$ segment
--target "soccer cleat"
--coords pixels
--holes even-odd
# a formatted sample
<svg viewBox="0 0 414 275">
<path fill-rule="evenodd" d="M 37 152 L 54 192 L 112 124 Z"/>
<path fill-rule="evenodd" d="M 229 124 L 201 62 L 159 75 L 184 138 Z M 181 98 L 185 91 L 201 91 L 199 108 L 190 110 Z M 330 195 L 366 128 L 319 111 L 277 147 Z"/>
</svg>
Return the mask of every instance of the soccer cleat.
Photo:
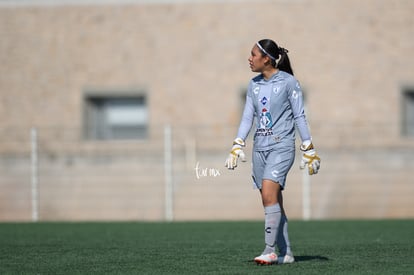
<svg viewBox="0 0 414 275">
<path fill-rule="evenodd" d="M 255 258 L 254 260 L 257 264 L 264 265 L 271 265 L 275 263 L 278 263 L 278 257 L 273 251 L 272 253 L 261 255 Z"/>
<path fill-rule="evenodd" d="M 277 261 L 279 265 L 280 264 L 286 264 L 293 263 L 295 261 L 294 256 L 290 254 L 286 254 L 285 256 L 279 256 Z"/>
</svg>

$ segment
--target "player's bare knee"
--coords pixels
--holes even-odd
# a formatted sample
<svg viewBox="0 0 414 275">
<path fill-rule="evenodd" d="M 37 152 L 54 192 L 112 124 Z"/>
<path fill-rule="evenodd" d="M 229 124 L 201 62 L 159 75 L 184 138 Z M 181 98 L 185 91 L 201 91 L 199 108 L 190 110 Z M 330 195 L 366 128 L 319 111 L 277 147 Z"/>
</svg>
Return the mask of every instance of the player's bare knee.
<svg viewBox="0 0 414 275">
<path fill-rule="evenodd" d="M 273 205 L 277 203 L 278 203 L 277 196 L 275 194 L 271 193 L 262 192 L 262 203 L 264 207 Z"/>
</svg>

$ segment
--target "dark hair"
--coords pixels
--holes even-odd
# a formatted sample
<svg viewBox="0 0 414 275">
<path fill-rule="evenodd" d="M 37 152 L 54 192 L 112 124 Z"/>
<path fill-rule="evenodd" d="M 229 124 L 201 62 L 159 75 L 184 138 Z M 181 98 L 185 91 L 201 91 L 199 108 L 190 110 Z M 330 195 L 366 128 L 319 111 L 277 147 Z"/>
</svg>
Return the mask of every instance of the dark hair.
<svg viewBox="0 0 414 275">
<path fill-rule="evenodd" d="M 288 50 L 278 46 L 273 40 L 269 39 L 263 39 L 258 42 L 257 42 L 260 47 L 259 48 L 261 51 L 263 56 L 266 55 L 271 59 L 272 65 L 274 67 L 293 75 L 293 72 L 288 55 Z M 277 62 L 278 58 L 280 60 Z"/>
</svg>

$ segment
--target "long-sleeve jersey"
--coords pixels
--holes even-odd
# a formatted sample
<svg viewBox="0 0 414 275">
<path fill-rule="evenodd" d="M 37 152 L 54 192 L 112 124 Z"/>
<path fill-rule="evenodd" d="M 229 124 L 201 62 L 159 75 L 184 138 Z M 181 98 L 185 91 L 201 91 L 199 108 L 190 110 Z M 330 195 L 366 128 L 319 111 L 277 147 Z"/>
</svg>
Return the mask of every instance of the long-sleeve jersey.
<svg viewBox="0 0 414 275">
<path fill-rule="evenodd" d="M 302 91 L 298 81 L 291 75 L 283 71 L 278 71 L 268 80 L 264 79 L 262 74 L 258 75 L 249 82 L 244 110 L 239 128 L 237 136 L 245 141 L 253 125 L 254 120 L 256 120 L 256 129 L 254 137 L 254 151 L 265 151 L 275 147 L 281 144 L 294 144 L 295 136 L 295 123 L 299 132 L 302 141 L 310 140 L 311 138 L 306 119 L 303 103 Z"/>
</svg>

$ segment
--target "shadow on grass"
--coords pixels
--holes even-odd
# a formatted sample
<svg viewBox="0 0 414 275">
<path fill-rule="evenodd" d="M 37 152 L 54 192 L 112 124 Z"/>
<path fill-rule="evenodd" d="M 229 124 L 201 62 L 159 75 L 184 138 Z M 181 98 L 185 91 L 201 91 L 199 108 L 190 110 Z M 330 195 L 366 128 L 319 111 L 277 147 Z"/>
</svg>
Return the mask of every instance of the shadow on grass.
<svg viewBox="0 0 414 275">
<path fill-rule="evenodd" d="M 319 256 L 319 255 L 317 256 L 295 256 L 295 261 L 299 262 L 306 261 L 327 261 L 330 259 L 324 256 Z"/>
<path fill-rule="evenodd" d="M 295 262 L 313 261 L 327 261 L 330 259 L 324 256 L 320 256 L 318 255 L 316 256 L 294 256 L 295 260 Z M 253 260 L 248 260 L 248 262 L 256 262 Z"/>
</svg>

